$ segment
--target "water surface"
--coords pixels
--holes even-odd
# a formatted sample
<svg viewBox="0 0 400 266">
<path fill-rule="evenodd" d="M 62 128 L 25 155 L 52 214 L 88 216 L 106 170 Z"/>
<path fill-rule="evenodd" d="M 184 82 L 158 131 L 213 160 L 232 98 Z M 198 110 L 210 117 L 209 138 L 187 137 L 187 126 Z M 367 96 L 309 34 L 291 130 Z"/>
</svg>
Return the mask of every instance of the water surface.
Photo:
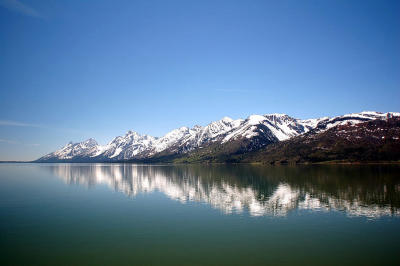
<svg viewBox="0 0 400 266">
<path fill-rule="evenodd" d="M 109 264 L 118 265 L 286 265 L 399 265 L 400 229 L 400 166 L 291 166 L 271 167 L 243 165 L 176 165 L 88 164 L 0 164 L 0 246 L 2 253 L 0 264 L 5 265 L 37 264 L 66 265 Z"/>
</svg>

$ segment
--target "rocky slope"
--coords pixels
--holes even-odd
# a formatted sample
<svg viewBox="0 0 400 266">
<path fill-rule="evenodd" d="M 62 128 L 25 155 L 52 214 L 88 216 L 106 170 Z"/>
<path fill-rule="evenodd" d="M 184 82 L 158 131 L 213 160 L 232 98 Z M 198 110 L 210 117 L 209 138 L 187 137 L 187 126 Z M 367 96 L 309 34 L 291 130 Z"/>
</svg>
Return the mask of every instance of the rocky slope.
<svg viewBox="0 0 400 266">
<path fill-rule="evenodd" d="M 283 142 L 273 144 L 264 149 L 248 155 L 246 158 L 236 158 L 244 162 L 261 162 L 273 164 L 286 163 L 312 163 L 328 161 L 364 162 L 387 161 L 400 161 L 400 117 L 393 117 L 385 120 L 380 119 L 356 124 L 342 124 L 321 132 L 317 129 L 310 132 Z"/>
</svg>

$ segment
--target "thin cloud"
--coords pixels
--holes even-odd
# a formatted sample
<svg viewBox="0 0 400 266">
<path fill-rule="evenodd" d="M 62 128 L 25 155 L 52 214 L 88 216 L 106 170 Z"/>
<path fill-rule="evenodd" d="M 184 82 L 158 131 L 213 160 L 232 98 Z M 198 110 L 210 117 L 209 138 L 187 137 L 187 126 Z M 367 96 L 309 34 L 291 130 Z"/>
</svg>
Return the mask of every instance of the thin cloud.
<svg viewBox="0 0 400 266">
<path fill-rule="evenodd" d="M 20 127 L 28 127 L 45 129 L 50 130 L 54 130 L 72 133 L 77 134 L 88 134 L 88 132 L 80 130 L 69 128 L 60 127 L 56 127 L 45 125 L 28 123 L 24 122 L 8 120 L 0 120 L 0 128 L 1 126 Z"/>
<path fill-rule="evenodd" d="M 33 143 L 31 144 L 25 144 L 28 146 L 36 146 L 34 147 L 39 146 L 41 145 L 37 143 Z"/>
<path fill-rule="evenodd" d="M 32 127 L 43 128 L 43 126 L 37 124 L 33 124 L 21 122 L 16 121 L 4 120 L 0 120 L 0 126 L 9 126 L 26 127 Z"/>
<path fill-rule="evenodd" d="M 33 8 L 26 5 L 17 0 L 0 0 L 0 5 L 8 9 L 21 14 L 32 17 L 39 18 L 43 19 L 43 16 Z"/>
<path fill-rule="evenodd" d="M 12 144 L 17 145 L 33 146 L 36 147 L 36 146 L 40 146 L 40 144 L 35 143 L 29 144 L 28 142 L 28 144 L 20 142 L 20 141 L 11 140 L 7 139 L 0 139 L 0 143 Z"/>
<path fill-rule="evenodd" d="M 4 139 L 0 139 L 1 144 L 2 143 L 13 144 L 19 144 L 19 142 L 11 140 Z"/>
</svg>

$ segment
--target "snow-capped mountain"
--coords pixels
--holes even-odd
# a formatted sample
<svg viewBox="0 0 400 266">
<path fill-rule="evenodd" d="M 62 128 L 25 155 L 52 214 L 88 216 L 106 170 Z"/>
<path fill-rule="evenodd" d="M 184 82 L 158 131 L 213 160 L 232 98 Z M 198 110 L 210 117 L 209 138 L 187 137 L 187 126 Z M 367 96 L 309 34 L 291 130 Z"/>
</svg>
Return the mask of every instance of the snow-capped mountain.
<svg viewBox="0 0 400 266">
<path fill-rule="evenodd" d="M 124 136 L 119 136 L 115 138 L 105 146 L 99 146 L 97 153 L 91 157 L 97 157 L 99 156 L 103 158 L 115 159 L 122 160 L 126 159 L 133 158 L 153 147 L 156 140 L 157 139 L 153 137 L 148 135 L 141 135 L 136 132 L 132 131 L 128 131 Z"/>
<path fill-rule="evenodd" d="M 98 144 L 94 139 L 91 138 L 87 140 L 79 143 L 74 143 L 70 142 L 63 147 L 61 149 L 49 154 L 42 157 L 39 159 L 44 161 L 56 159 L 63 160 L 68 160 L 76 158 L 92 157 L 96 155 L 101 147 Z"/>
<path fill-rule="evenodd" d="M 370 120 L 360 123 L 356 120 L 346 124 L 336 119 L 331 120 L 337 125 L 328 124 L 329 129 L 323 130 L 317 128 L 309 132 L 282 142 L 275 143 L 246 156 L 237 160 L 243 162 L 261 162 L 265 164 L 287 164 L 333 162 L 395 162 L 400 160 L 400 117 L 397 116 L 386 119 L 376 119 Z M 191 154 L 185 157 L 195 157 Z M 326 126 L 326 121 L 324 121 L 323 126 Z"/>
<path fill-rule="evenodd" d="M 370 111 L 363 111 L 365 112 L 348 114 L 331 118 L 326 117 L 324 118 L 320 118 L 315 127 L 317 130 L 322 131 L 340 125 L 344 125 L 349 124 L 354 125 L 358 123 L 365 122 L 372 120 L 379 119 L 385 119 L 389 117 L 390 116 L 400 116 L 400 113 L 396 112 L 383 113 Z"/>
<path fill-rule="evenodd" d="M 40 158 L 38 161 L 72 161 L 77 160 L 100 161 L 117 161 L 135 159 L 143 159 L 155 157 L 161 154 L 165 155 L 182 154 L 190 152 L 197 149 L 206 147 L 212 144 L 220 144 L 222 145 L 234 142 L 246 141 L 248 151 L 258 149 L 272 143 L 283 141 L 313 130 L 320 132 L 336 126 L 348 124 L 355 124 L 377 119 L 385 119 L 390 116 L 400 116 L 400 113 L 380 113 L 371 111 L 344 115 L 331 118 L 327 117 L 305 120 L 293 118 L 285 114 L 252 115 L 245 119 L 240 119 L 234 120 L 228 117 L 213 122 L 204 127 L 196 125 L 193 128 L 183 127 L 175 129 L 163 136 L 158 138 L 147 135 L 141 135 L 133 131 L 129 131 L 123 136 L 118 136 L 106 145 L 99 145 L 93 138 L 79 143 L 69 143 L 61 149 Z"/>
</svg>

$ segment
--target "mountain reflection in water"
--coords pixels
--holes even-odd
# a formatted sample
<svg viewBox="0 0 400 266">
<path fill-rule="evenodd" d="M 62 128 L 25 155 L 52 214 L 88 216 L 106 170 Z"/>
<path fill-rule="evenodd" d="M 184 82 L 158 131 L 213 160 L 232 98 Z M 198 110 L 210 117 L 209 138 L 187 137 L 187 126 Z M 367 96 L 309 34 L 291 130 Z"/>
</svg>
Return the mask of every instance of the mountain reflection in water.
<svg viewBox="0 0 400 266">
<path fill-rule="evenodd" d="M 42 166 L 63 179 L 66 183 L 82 185 L 92 187 L 98 184 L 105 184 L 117 191 L 133 197 L 139 193 L 148 193 L 154 191 L 160 191 L 168 197 L 183 203 L 190 201 L 203 202 L 227 214 L 234 213 L 247 213 L 252 216 L 286 216 L 291 210 L 332 211 L 343 211 L 350 216 L 363 216 L 371 218 L 377 218 L 381 216 L 398 216 L 400 203 L 400 179 L 398 175 L 400 167 L 396 166 L 296 166 L 268 167 L 244 165 L 144 165 L 120 164 L 51 164 Z"/>
</svg>

